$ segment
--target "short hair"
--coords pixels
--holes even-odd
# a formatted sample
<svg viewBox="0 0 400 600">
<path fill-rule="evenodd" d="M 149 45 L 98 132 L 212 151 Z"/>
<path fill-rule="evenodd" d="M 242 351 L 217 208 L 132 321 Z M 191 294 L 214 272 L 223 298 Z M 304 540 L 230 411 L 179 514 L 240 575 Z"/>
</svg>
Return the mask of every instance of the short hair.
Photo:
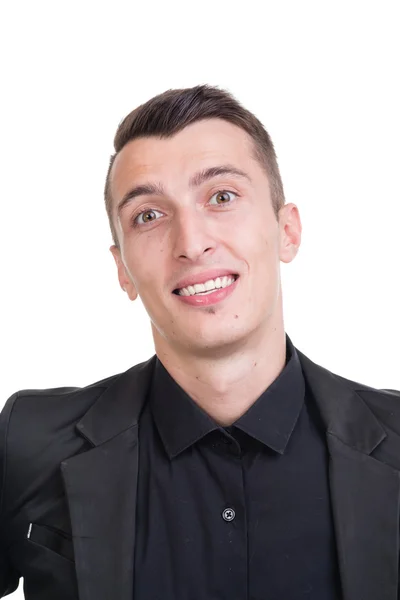
<svg viewBox="0 0 400 600">
<path fill-rule="evenodd" d="M 114 143 L 115 154 L 111 156 L 104 189 L 105 204 L 114 245 L 119 246 L 116 230 L 112 218 L 112 200 L 110 180 L 110 175 L 116 156 L 125 146 L 129 142 L 139 138 L 150 137 L 169 138 L 194 122 L 214 118 L 218 118 L 234 124 L 246 132 L 254 142 L 254 156 L 264 169 L 268 177 L 273 208 L 277 221 L 279 211 L 285 202 L 283 186 L 280 174 L 275 151 L 271 138 L 261 122 L 238 102 L 231 93 L 218 87 L 205 84 L 183 89 L 170 89 L 152 98 L 132 111 L 121 121 L 115 134 Z"/>
</svg>

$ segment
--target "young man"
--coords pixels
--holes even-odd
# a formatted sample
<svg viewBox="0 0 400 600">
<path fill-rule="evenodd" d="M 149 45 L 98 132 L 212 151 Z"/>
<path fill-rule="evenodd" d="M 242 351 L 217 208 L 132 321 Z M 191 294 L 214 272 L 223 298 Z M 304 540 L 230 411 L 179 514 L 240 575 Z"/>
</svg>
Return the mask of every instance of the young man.
<svg viewBox="0 0 400 600">
<path fill-rule="evenodd" d="M 397 600 L 399 592 L 400 392 L 375 389 L 343 378 L 319 366 L 294 347 L 283 326 L 280 262 L 292 262 L 301 242 L 301 224 L 297 206 L 286 204 L 273 145 L 261 123 L 228 93 L 208 85 L 188 89 L 170 90 L 132 111 L 119 126 L 104 195 L 114 243 L 111 250 L 117 266 L 119 282 L 132 301 L 140 296 L 151 320 L 156 354 L 147 362 L 86 387 L 20 391 L 8 399 L 1 416 L 1 525 L 0 594 L 14 592 L 22 575 L 28 600 L 248 600 Z"/>
</svg>

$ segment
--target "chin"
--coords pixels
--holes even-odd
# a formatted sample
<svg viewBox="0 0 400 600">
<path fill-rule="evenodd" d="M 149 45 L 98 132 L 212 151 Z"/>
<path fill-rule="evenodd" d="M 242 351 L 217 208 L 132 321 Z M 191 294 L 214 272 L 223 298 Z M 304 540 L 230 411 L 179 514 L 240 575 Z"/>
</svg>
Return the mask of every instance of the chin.
<svg viewBox="0 0 400 600">
<path fill-rule="evenodd" d="M 200 355 L 219 354 L 225 354 L 227 350 L 232 350 L 235 345 L 243 343 L 244 332 L 234 331 L 226 332 L 215 332 L 215 328 L 214 331 L 206 332 L 210 334 L 208 336 L 204 331 L 200 332 L 199 331 L 193 332 L 185 331 L 184 339 L 181 339 L 181 343 L 192 353 Z"/>
</svg>

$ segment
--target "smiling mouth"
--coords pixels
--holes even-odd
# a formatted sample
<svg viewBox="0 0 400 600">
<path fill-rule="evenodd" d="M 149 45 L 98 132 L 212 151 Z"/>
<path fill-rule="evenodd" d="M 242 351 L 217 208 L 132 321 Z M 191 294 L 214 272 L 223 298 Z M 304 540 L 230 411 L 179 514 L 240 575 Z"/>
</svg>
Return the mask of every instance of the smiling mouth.
<svg viewBox="0 0 400 600">
<path fill-rule="evenodd" d="M 239 274 L 234 274 L 227 276 L 219 277 L 215 279 L 211 279 L 205 282 L 200 284 L 196 284 L 182 288 L 178 288 L 172 291 L 175 294 L 181 296 L 185 296 L 206 295 L 216 291 L 230 286 L 239 278 Z"/>
</svg>

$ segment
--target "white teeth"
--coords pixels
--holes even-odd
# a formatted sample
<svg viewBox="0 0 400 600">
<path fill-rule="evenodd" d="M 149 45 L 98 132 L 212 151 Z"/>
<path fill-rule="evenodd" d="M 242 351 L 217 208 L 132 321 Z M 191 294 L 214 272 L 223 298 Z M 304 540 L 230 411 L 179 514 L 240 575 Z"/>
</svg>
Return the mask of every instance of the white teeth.
<svg viewBox="0 0 400 600">
<path fill-rule="evenodd" d="M 208 280 L 204 285 L 206 290 L 209 291 L 215 289 L 214 281 L 212 280 Z"/>
<path fill-rule="evenodd" d="M 235 278 L 230 276 L 225 276 L 221 278 L 219 277 L 214 280 L 209 280 L 204 283 L 199 284 L 195 284 L 192 286 L 188 286 L 179 290 L 179 295 L 185 296 L 189 296 L 197 294 L 206 294 L 214 290 L 227 287 L 232 284 L 235 280 Z"/>
</svg>

